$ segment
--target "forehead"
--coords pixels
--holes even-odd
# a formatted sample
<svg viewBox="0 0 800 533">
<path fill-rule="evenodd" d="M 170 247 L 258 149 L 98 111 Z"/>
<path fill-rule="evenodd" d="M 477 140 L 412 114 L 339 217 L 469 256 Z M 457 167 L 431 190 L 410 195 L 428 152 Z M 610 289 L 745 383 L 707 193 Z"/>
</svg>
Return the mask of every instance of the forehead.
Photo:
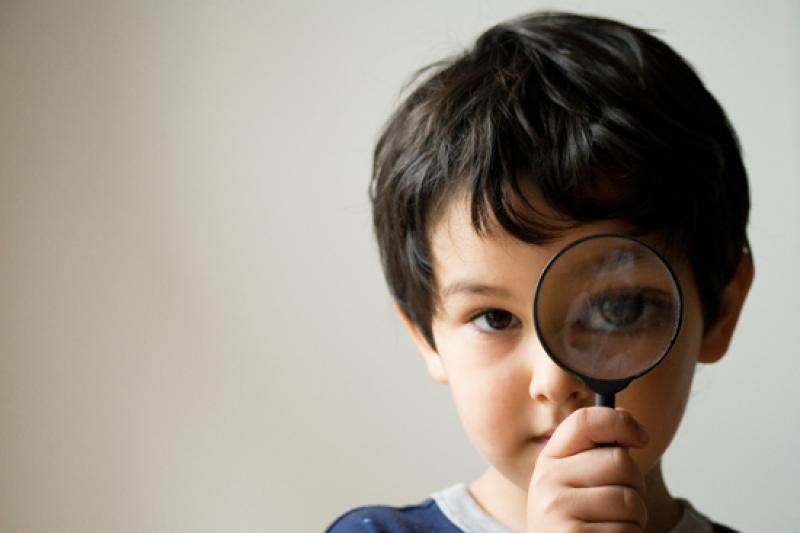
<svg viewBox="0 0 800 533">
<path fill-rule="evenodd" d="M 532 244 L 521 241 L 502 230 L 497 223 L 492 224 L 485 233 L 479 234 L 473 225 L 468 198 L 461 196 L 445 206 L 431 233 L 430 240 L 433 263 L 434 282 L 438 294 L 451 285 L 469 283 L 533 288 L 540 272 L 550 257 L 566 244 L 576 239 L 596 233 L 606 232 L 615 233 L 628 233 L 631 229 L 629 224 L 615 220 L 589 223 L 563 230 L 550 242 L 543 244 Z M 540 209 L 541 201 L 537 206 L 537 210 L 546 215 L 545 207 Z"/>
</svg>

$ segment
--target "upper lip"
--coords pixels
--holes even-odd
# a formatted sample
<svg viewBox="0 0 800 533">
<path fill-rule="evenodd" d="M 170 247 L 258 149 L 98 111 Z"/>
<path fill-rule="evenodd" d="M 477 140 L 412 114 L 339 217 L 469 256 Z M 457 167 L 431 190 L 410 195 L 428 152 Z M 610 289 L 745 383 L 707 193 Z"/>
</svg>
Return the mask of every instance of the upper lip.
<svg viewBox="0 0 800 533">
<path fill-rule="evenodd" d="M 541 413 L 540 423 L 548 424 L 544 429 L 534 434 L 534 438 L 538 440 L 542 440 L 551 438 L 553 434 L 569 413 Z"/>
</svg>

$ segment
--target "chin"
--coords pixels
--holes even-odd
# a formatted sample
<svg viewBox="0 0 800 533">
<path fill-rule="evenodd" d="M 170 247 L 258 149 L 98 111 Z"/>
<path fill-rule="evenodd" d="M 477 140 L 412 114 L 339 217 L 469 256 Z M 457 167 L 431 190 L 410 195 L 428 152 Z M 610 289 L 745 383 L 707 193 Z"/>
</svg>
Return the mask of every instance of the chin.
<svg viewBox="0 0 800 533">
<path fill-rule="evenodd" d="M 543 446 L 535 443 L 528 443 L 525 448 L 512 458 L 507 457 L 497 461 L 489 461 L 493 468 L 512 484 L 521 490 L 527 492 L 530 484 L 536 461 Z"/>
</svg>

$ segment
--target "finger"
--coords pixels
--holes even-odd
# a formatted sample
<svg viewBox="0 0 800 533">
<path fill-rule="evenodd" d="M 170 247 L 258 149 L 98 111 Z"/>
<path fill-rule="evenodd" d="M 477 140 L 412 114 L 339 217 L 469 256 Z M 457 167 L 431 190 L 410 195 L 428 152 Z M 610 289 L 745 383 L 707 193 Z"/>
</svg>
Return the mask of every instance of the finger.
<svg viewBox="0 0 800 533">
<path fill-rule="evenodd" d="M 596 448 L 571 456 L 559 460 L 557 472 L 560 484 L 575 488 L 583 488 L 610 485 L 626 486 L 634 490 L 641 495 L 645 495 L 645 479 L 639 467 L 631 455 L 628 449 L 617 446 Z"/>
<path fill-rule="evenodd" d="M 589 407 L 575 410 L 558 426 L 542 452 L 550 457 L 559 458 L 570 456 L 596 447 L 605 444 L 614 444 L 627 447 L 642 447 L 647 441 L 648 437 L 646 431 L 633 417 L 627 410 L 615 410 L 604 407 Z"/>
<path fill-rule="evenodd" d="M 643 499 L 639 493 L 629 487 L 621 486 L 603 486 L 567 490 L 559 495 L 559 504 L 562 512 L 574 519 L 583 522 L 601 523 L 610 522 L 631 524 L 640 528 L 644 528 L 647 522 L 647 509 Z"/>
</svg>

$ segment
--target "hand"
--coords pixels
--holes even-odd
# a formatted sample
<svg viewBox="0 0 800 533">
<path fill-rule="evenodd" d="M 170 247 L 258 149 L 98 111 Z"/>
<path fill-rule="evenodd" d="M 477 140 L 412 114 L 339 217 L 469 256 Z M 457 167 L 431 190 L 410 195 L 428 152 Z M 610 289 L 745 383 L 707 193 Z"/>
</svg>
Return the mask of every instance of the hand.
<svg viewBox="0 0 800 533">
<path fill-rule="evenodd" d="M 560 424 L 538 457 L 528 491 L 527 528 L 529 533 L 573 531 L 610 532 L 643 532 L 647 521 L 644 477 L 629 453 L 628 447 L 643 447 L 647 441 L 647 434 L 630 413 L 622 409 L 610 409 L 606 407 L 589 407 L 576 410 Z"/>
</svg>

